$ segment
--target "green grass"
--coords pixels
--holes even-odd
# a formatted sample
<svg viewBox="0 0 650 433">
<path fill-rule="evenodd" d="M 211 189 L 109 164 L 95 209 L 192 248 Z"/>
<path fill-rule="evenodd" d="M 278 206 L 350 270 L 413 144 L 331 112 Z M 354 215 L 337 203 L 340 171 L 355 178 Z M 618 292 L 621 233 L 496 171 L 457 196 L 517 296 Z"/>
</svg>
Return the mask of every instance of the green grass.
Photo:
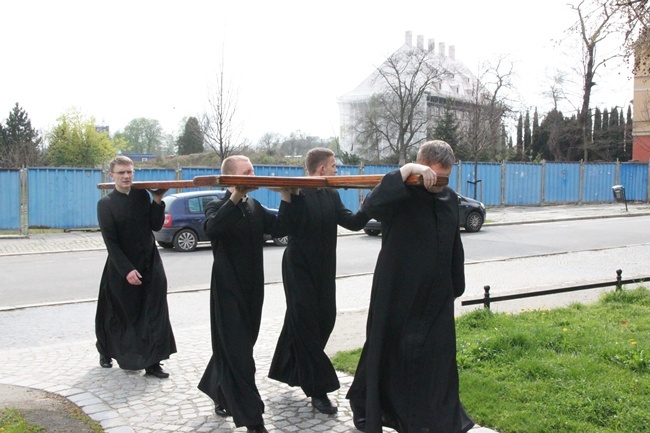
<svg viewBox="0 0 650 433">
<path fill-rule="evenodd" d="M 7 409 L 0 412 L 0 433 L 18 433 L 39 432 L 43 432 L 42 428 L 26 422 L 22 415 L 18 411 L 11 409 Z"/>
<path fill-rule="evenodd" d="M 559 432 L 618 433 L 650 431 L 650 292 L 645 288 L 607 293 L 597 302 L 589 305 L 575 304 L 562 309 L 528 311 L 513 315 L 480 309 L 457 318 L 457 341 L 461 399 L 467 410 L 480 425 L 492 428 L 501 433 L 552 433 Z M 335 356 L 334 363 L 337 369 L 353 373 L 358 355 L 346 353 Z"/>
</svg>

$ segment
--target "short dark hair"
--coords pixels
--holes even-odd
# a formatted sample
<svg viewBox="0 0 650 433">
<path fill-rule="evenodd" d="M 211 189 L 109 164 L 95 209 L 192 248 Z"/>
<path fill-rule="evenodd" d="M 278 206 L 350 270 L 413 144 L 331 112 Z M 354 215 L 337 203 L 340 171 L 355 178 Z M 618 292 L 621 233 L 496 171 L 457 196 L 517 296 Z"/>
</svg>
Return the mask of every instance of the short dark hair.
<svg viewBox="0 0 650 433">
<path fill-rule="evenodd" d="M 128 157 L 123 155 L 118 155 L 112 159 L 109 165 L 110 172 L 113 172 L 115 165 L 129 165 L 134 166 L 134 164 L 132 160 Z"/>
<path fill-rule="evenodd" d="M 450 145 L 444 141 L 440 140 L 432 140 L 421 145 L 418 151 L 417 158 L 418 163 L 426 165 L 439 164 L 446 168 L 454 167 L 455 159 L 454 152 Z"/>
<path fill-rule="evenodd" d="M 334 152 L 327 148 L 320 147 L 316 147 L 308 151 L 306 155 L 305 162 L 305 166 L 309 174 L 314 173 L 323 162 L 333 156 L 334 156 Z"/>
</svg>

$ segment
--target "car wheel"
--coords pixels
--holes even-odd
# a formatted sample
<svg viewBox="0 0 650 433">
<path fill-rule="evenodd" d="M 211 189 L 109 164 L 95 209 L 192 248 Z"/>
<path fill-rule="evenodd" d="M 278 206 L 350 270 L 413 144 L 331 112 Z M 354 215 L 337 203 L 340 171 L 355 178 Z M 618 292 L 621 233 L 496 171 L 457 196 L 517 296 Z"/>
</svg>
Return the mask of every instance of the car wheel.
<svg viewBox="0 0 650 433">
<path fill-rule="evenodd" d="M 158 243 L 161 247 L 166 249 L 173 248 L 174 246 L 174 244 L 169 242 L 164 242 L 158 241 Z"/>
<path fill-rule="evenodd" d="M 484 222 L 482 215 L 478 212 L 474 211 L 470 212 L 466 219 L 465 226 L 465 230 L 468 232 L 478 232 L 481 228 Z"/>
<path fill-rule="evenodd" d="M 285 246 L 288 244 L 289 240 L 289 236 L 286 236 L 278 238 L 273 238 L 273 241 L 275 245 L 280 246 Z"/>
<path fill-rule="evenodd" d="M 198 242 L 198 238 L 195 232 L 189 229 L 182 229 L 174 236 L 173 243 L 174 249 L 181 252 L 190 252 L 195 250 Z"/>
<path fill-rule="evenodd" d="M 381 232 L 380 230 L 364 229 L 364 231 L 367 235 L 372 236 L 378 236 Z"/>
</svg>

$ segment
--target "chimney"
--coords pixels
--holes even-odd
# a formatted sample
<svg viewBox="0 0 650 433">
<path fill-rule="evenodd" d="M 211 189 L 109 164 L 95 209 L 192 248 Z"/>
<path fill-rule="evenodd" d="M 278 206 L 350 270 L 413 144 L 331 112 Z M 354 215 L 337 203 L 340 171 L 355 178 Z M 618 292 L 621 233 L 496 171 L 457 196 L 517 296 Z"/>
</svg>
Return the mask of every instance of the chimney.
<svg viewBox="0 0 650 433">
<path fill-rule="evenodd" d="M 445 44 L 444 42 L 440 42 L 439 45 L 439 54 L 444 57 L 445 57 Z"/>
<path fill-rule="evenodd" d="M 433 39 L 429 39 L 428 42 L 428 48 L 429 52 L 434 53 L 435 51 L 435 40 Z"/>
<path fill-rule="evenodd" d="M 423 49 L 423 35 L 418 35 L 417 38 L 417 46 L 419 49 Z"/>
<path fill-rule="evenodd" d="M 449 48 L 449 57 L 453 60 L 455 60 L 455 47 L 454 45 L 450 45 Z"/>
<path fill-rule="evenodd" d="M 412 32 L 410 31 L 406 31 L 405 36 L 405 43 L 407 46 L 411 46 L 412 44 Z"/>
</svg>

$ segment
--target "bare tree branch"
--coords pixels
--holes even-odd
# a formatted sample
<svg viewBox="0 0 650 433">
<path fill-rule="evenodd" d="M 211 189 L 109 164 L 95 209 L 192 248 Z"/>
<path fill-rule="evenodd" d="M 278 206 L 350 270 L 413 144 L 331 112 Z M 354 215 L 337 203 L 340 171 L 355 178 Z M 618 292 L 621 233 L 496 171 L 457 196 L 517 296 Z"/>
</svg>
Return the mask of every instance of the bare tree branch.
<svg viewBox="0 0 650 433">
<path fill-rule="evenodd" d="M 618 19 L 620 13 L 619 8 L 614 2 L 603 0 L 584 0 L 571 8 L 578 14 L 578 20 L 569 30 L 578 34 L 582 42 L 583 55 L 582 60 L 583 92 L 581 108 L 578 116 L 579 124 L 582 130 L 582 144 L 583 160 L 587 161 L 589 157 L 589 150 L 593 144 L 591 129 L 591 115 L 590 102 L 592 90 L 596 83 L 594 79 L 599 68 L 610 60 L 623 57 L 623 53 L 615 53 L 601 57 L 597 56 L 597 47 L 606 39 L 620 33 L 622 28 L 620 19 Z"/>
<path fill-rule="evenodd" d="M 400 164 L 404 164 L 418 145 L 426 139 L 427 121 L 427 95 L 450 73 L 437 56 L 431 52 L 418 47 L 410 47 L 407 49 L 398 51 L 391 56 L 377 69 L 373 84 L 376 90 L 370 99 L 356 104 L 356 118 L 354 130 L 356 137 L 355 141 L 361 145 L 360 153 L 379 157 L 388 152 L 398 158 Z"/>
<path fill-rule="evenodd" d="M 241 129 L 241 125 L 237 124 L 238 106 L 237 93 L 225 84 L 223 60 L 216 78 L 216 86 L 215 90 L 208 93 L 208 110 L 202 117 L 202 130 L 206 144 L 217 154 L 221 161 L 227 157 L 234 154 L 240 153 L 248 147 L 247 141 L 240 139 Z"/>
</svg>

